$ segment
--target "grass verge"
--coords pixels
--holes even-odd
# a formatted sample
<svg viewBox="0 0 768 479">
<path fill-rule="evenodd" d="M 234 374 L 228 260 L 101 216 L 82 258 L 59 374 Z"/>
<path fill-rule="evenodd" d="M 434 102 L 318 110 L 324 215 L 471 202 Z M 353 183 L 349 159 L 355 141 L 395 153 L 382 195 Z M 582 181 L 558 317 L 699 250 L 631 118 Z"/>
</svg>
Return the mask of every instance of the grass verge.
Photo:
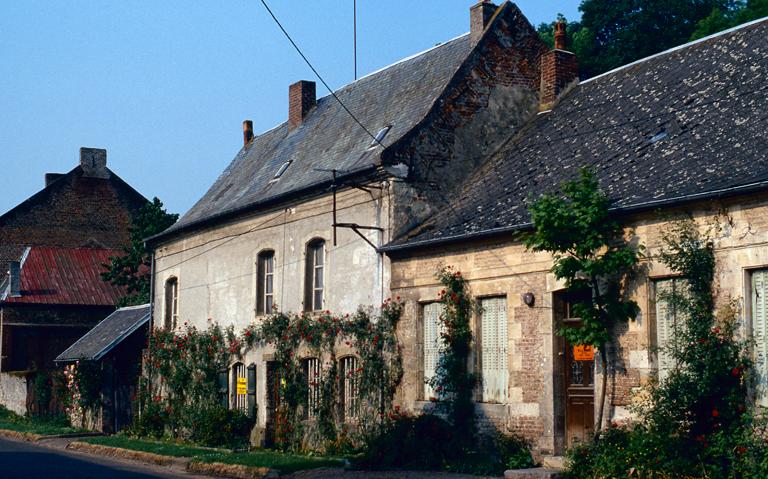
<svg viewBox="0 0 768 479">
<path fill-rule="evenodd" d="M 277 470 L 283 473 L 288 473 L 308 469 L 323 467 L 341 467 L 345 464 L 342 459 L 333 457 L 323 456 L 309 456 L 265 450 L 245 452 L 223 454 L 210 454 L 196 458 L 201 462 L 211 463 L 215 462 L 227 464 L 240 465 L 251 467 L 264 467 Z"/>
<path fill-rule="evenodd" d="M 121 435 L 114 436 L 107 436 L 87 438 L 82 439 L 81 442 L 105 446 L 134 450 L 168 456 L 179 457 L 195 457 L 215 453 L 219 450 L 196 446 L 144 439 L 136 439 Z"/>
<path fill-rule="evenodd" d="M 85 432 L 84 430 L 69 425 L 66 419 L 60 418 L 48 418 L 20 416 L 0 406 L 0 429 L 4 429 L 24 433 L 29 433 L 41 435 L 58 435 Z"/>
</svg>

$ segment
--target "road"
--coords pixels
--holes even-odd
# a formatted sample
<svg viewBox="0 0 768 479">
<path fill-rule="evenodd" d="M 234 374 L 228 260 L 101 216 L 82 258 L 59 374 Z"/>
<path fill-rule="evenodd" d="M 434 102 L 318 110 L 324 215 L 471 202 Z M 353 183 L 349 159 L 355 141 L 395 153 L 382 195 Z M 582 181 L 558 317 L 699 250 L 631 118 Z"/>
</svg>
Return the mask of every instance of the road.
<svg viewBox="0 0 768 479">
<path fill-rule="evenodd" d="M 4 439 L 0 438 L 0 478 L 5 479 L 123 479 L 176 478 L 192 479 L 199 476 L 173 471 L 166 467 L 146 465 L 110 458 L 106 458 L 57 450 L 52 448 L 25 442 Z"/>
</svg>

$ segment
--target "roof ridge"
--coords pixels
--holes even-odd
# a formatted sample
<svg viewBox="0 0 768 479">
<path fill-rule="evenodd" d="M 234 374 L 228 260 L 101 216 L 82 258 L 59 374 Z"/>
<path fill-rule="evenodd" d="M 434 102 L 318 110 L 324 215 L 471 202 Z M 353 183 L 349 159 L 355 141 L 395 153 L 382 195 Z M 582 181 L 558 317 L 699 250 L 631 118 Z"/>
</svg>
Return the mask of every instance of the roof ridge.
<svg viewBox="0 0 768 479">
<path fill-rule="evenodd" d="M 620 71 L 655 58 L 663 56 L 683 49 L 688 48 L 713 39 L 733 33 L 740 30 L 763 22 L 768 21 L 768 16 L 753 20 L 707 36 L 702 38 L 685 43 L 637 60 L 615 68 L 580 82 L 578 84 L 583 85 L 606 76 L 616 73 Z"/>
<path fill-rule="evenodd" d="M 150 307 L 150 303 L 145 303 L 140 305 L 124 306 L 117 309 L 116 308 L 116 312 L 118 311 L 131 310 Z"/>
</svg>

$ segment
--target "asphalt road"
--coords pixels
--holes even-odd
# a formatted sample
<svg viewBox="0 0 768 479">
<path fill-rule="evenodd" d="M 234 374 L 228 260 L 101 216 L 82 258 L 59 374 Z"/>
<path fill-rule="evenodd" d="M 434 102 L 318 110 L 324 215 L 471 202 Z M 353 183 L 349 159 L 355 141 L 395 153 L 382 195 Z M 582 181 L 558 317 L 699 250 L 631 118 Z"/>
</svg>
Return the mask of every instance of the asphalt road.
<svg viewBox="0 0 768 479">
<path fill-rule="evenodd" d="M 154 466 L 125 462 L 111 458 L 106 458 L 81 454 L 75 454 L 25 442 L 0 439 L 0 478 L 6 479 L 120 479 L 177 478 L 189 479 L 196 476 L 183 473 L 176 473 L 160 466 Z"/>
</svg>

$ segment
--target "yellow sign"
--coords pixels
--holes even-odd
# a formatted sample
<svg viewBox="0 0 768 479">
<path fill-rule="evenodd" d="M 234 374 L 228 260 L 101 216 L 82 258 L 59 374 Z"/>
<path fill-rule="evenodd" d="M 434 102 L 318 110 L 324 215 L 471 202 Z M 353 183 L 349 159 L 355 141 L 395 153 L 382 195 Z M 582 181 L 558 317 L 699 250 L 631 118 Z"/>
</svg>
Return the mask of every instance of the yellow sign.
<svg viewBox="0 0 768 479">
<path fill-rule="evenodd" d="M 247 393 L 247 382 L 246 378 L 242 377 L 238 377 L 237 379 L 236 390 L 237 395 L 246 395 Z"/>
<path fill-rule="evenodd" d="M 594 350 L 593 346 L 589 345 L 576 345 L 573 349 L 573 355 L 575 361 L 594 361 Z"/>
</svg>

